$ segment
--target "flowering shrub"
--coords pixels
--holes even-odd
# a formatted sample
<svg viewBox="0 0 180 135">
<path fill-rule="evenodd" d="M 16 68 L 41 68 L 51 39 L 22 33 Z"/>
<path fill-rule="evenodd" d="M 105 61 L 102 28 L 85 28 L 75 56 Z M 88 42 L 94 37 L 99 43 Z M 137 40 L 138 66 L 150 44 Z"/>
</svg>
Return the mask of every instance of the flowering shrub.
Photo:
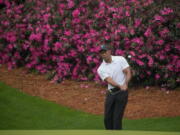
<svg viewBox="0 0 180 135">
<path fill-rule="evenodd" d="M 96 71 L 101 61 L 98 55 L 99 45 L 106 42 L 114 48 L 113 54 L 117 55 L 121 55 L 127 58 L 134 72 L 133 83 L 134 84 L 141 82 L 146 85 L 158 85 L 169 88 L 173 88 L 177 87 L 180 80 L 180 61 L 179 57 L 180 45 L 179 35 L 180 23 L 178 19 L 180 17 L 176 10 L 176 7 L 172 7 L 170 3 L 158 4 L 152 0 L 88 0 L 84 1 L 76 0 L 27 0 L 17 4 L 17 2 L 5 0 L 6 7 L 0 10 L 0 64 L 7 64 L 9 69 L 21 66 L 25 66 L 29 69 L 34 69 L 41 73 L 47 73 L 52 72 L 52 81 L 57 82 L 66 78 L 71 78 L 77 80 L 100 80 Z M 0 4 L 5 1 L 0 0 Z"/>
</svg>

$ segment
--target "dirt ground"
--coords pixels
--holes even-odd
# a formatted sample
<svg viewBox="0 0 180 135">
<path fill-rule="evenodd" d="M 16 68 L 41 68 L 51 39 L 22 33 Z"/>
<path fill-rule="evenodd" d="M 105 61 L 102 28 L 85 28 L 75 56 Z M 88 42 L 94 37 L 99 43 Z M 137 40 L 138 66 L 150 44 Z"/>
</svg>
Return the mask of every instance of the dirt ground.
<svg viewBox="0 0 180 135">
<path fill-rule="evenodd" d="M 59 84 L 55 84 L 47 80 L 45 75 L 36 75 L 31 73 L 27 73 L 25 69 L 21 68 L 10 70 L 8 70 L 6 66 L 0 66 L 0 81 L 1 81 L 15 88 L 17 88 L 26 93 L 33 96 L 38 96 L 44 99 L 66 106 L 93 114 L 103 114 L 104 105 L 105 91 L 106 87 L 102 87 L 100 84 L 93 82 L 80 82 L 69 80 L 67 80 Z M 148 89 L 142 88 L 133 88 L 129 89 L 129 101 L 125 113 L 125 117 L 131 119 L 135 119 L 151 117 L 167 117 L 180 116 L 180 90 L 172 91 L 163 91 L 156 87 L 152 87 Z"/>
</svg>

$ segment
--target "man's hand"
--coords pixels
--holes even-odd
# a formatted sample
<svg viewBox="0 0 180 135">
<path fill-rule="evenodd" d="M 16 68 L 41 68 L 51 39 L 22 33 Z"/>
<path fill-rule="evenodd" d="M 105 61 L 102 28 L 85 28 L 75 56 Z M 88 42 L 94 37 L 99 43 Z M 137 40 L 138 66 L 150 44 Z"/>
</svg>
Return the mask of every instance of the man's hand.
<svg viewBox="0 0 180 135">
<path fill-rule="evenodd" d="M 120 85 L 120 89 L 123 91 L 126 91 L 128 89 L 128 85 L 125 83 L 122 85 Z"/>
<path fill-rule="evenodd" d="M 128 84 L 126 82 L 122 85 L 120 85 L 114 81 L 111 77 L 107 77 L 105 80 L 106 82 L 114 86 L 115 87 L 117 87 L 123 91 L 126 91 L 128 88 Z"/>
<path fill-rule="evenodd" d="M 128 67 L 124 69 L 123 72 L 126 76 L 125 82 L 121 87 L 122 90 L 127 90 L 128 88 L 128 84 L 131 79 L 132 76 L 131 73 L 130 67 Z"/>
</svg>

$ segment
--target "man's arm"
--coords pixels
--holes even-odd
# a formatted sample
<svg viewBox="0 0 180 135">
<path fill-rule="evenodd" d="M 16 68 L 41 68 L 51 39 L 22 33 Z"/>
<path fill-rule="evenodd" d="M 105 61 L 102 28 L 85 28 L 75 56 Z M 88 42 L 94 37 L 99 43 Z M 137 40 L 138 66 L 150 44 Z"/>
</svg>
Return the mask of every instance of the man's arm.
<svg viewBox="0 0 180 135">
<path fill-rule="evenodd" d="M 125 83 L 122 85 L 120 85 L 117 83 L 110 77 L 105 78 L 104 81 L 105 81 L 115 87 L 117 87 L 121 89 L 122 90 L 127 90 L 128 88 L 128 84 L 131 79 L 131 72 L 130 67 L 128 67 L 123 70 L 123 71 L 126 77 L 125 78 Z"/>
<path fill-rule="evenodd" d="M 114 81 L 111 77 L 107 77 L 103 80 L 105 81 L 109 84 L 113 85 L 112 86 L 120 88 L 122 90 L 127 90 L 128 88 L 128 84 L 131 78 L 131 72 L 130 67 L 128 67 L 124 69 L 123 72 L 125 75 L 125 83 L 122 85 L 120 85 Z"/>
<path fill-rule="evenodd" d="M 108 77 L 103 80 L 107 82 L 107 83 L 112 85 L 112 86 L 120 88 L 120 85 L 114 81 L 111 77 Z"/>
<path fill-rule="evenodd" d="M 125 82 L 122 86 L 123 91 L 124 90 L 127 90 L 128 88 L 128 84 L 132 77 L 130 67 L 128 67 L 124 69 L 123 72 L 125 75 Z"/>
<path fill-rule="evenodd" d="M 128 67 L 123 70 L 123 71 L 126 76 L 126 78 L 125 83 L 128 84 L 131 79 L 132 76 L 131 73 L 130 67 Z"/>
</svg>

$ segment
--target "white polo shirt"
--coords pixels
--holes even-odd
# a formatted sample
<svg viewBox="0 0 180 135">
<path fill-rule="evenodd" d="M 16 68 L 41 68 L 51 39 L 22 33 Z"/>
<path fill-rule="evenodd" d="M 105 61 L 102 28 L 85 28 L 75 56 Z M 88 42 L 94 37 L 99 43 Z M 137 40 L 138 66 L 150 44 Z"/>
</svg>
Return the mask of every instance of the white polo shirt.
<svg viewBox="0 0 180 135">
<path fill-rule="evenodd" d="M 110 63 L 106 63 L 103 59 L 103 61 L 97 70 L 98 73 L 100 77 L 103 81 L 108 77 L 110 77 L 117 83 L 121 85 L 124 84 L 125 80 L 125 76 L 126 77 L 124 73 L 123 74 L 123 69 L 127 68 L 128 66 L 129 68 L 129 65 L 125 58 L 122 56 L 112 56 L 112 62 Z M 115 87 L 109 84 L 108 85 L 108 89 L 114 88 Z"/>
</svg>

